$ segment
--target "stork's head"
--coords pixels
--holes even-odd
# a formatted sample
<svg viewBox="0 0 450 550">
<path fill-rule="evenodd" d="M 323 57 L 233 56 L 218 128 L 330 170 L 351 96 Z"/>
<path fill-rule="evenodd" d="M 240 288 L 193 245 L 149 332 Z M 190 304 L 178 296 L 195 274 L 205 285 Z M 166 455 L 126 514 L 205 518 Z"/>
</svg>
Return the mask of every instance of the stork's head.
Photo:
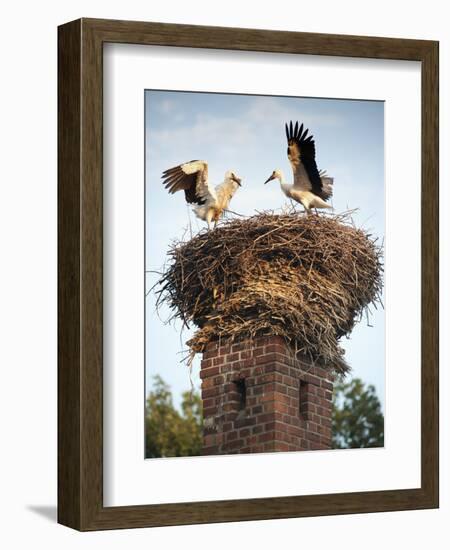
<svg viewBox="0 0 450 550">
<path fill-rule="evenodd" d="M 240 186 L 242 185 L 241 181 L 242 182 L 241 178 L 237 176 L 235 171 L 231 170 L 228 170 L 225 174 L 225 180 L 228 181 L 232 181 L 236 183 L 236 184 Z"/>
<path fill-rule="evenodd" d="M 265 184 L 272 180 L 277 179 L 281 181 L 283 179 L 283 175 L 281 171 L 282 170 L 277 169 L 272 172 L 272 173 L 269 177 L 264 183 Z"/>
</svg>

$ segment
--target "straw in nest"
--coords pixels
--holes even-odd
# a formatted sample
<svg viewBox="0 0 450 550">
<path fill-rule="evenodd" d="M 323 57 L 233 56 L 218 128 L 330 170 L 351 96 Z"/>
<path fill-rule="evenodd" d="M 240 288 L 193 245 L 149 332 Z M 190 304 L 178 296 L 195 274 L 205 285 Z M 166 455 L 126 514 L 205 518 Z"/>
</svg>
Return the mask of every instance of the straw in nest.
<svg viewBox="0 0 450 550">
<path fill-rule="evenodd" d="M 227 220 L 215 230 L 203 232 L 186 242 L 175 242 L 168 253 L 169 263 L 158 283 L 158 304 L 165 303 L 172 309 L 174 317 L 180 317 L 187 326 L 192 322 L 199 328 L 188 344 L 192 353 L 202 352 L 209 342 L 217 339 L 238 340 L 264 335 L 281 335 L 296 352 L 307 355 L 312 361 L 338 373 L 346 373 L 349 369 L 338 341 L 344 336 L 348 335 L 369 305 L 381 303 L 382 277 L 383 270 L 381 246 L 366 232 L 353 226 L 349 212 L 338 216 L 322 215 L 276 214 L 265 212 L 248 218 Z"/>
</svg>

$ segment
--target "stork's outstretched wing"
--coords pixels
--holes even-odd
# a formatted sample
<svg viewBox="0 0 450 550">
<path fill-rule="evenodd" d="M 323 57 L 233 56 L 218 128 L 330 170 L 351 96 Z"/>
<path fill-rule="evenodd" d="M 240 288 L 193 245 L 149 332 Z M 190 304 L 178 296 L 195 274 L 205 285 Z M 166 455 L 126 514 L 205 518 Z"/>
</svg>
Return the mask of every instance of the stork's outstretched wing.
<svg viewBox="0 0 450 550">
<path fill-rule="evenodd" d="M 319 170 L 319 174 L 322 182 L 322 197 L 325 196 L 328 198 L 332 196 L 333 192 L 333 190 L 334 178 L 328 175 L 326 171 L 327 170 Z"/>
<path fill-rule="evenodd" d="M 285 125 L 288 144 L 287 154 L 292 167 L 294 179 L 294 187 L 303 191 L 310 191 L 325 200 L 329 198 L 330 194 L 324 187 L 317 166 L 315 158 L 315 142 L 312 135 L 308 136 L 308 129 L 304 129 L 304 125 L 296 122 L 294 127 L 292 121 Z"/>
<path fill-rule="evenodd" d="M 181 190 L 185 190 L 185 195 L 187 203 L 194 203 L 200 205 L 204 204 L 210 198 L 214 199 L 216 194 L 214 189 L 208 184 L 208 166 L 206 161 L 198 160 L 193 160 L 163 171 L 163 183 L 171 194 Z"/>
</svg>

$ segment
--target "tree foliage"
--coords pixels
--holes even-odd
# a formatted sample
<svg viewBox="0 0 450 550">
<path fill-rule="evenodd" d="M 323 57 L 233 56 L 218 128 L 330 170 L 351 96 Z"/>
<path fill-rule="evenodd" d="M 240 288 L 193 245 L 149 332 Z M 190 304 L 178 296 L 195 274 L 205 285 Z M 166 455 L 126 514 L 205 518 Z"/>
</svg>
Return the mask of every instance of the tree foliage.
<svg viewBox="0 0 450 550">
<path fill-rule="evenodd" d="M 148 395 L 146 405 L 145 432 L 146 458 L 190 456 L 199 455 L 202 447 L 202 402 L 200 396 L 196 393 L 187 391 L 182 394 L 181 412 L 175 408 L 170 388 L 160 376 L 155 376 L 153 389 Z"/>
<path fill-rule="evenodd" d="M 332 443 L 333 448 L 355 448 L 382 447 L 384 443 L 384 418 L 379 400 L 377 396 L 373 385 L 366 386 L 358 377 L 346 383 L 336 383 L 333 398 Z"/>
</svg>

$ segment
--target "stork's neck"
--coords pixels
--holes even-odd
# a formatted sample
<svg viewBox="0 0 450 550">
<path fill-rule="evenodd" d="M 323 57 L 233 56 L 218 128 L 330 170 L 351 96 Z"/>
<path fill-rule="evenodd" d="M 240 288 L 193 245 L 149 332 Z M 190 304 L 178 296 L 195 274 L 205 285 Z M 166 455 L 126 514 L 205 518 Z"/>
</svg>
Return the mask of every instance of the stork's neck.
<svg viewBox="0 0 450 550">
<path fill-rule="evenodd" d="M 286 182 L 284 178 L 284 174 L 282 173 L 280 173 L 277 177 L 277 178 L 279 181 L 282 192 L 287 195 L 288 191 L 291 189 L 292 185 Z"/>
<path fill-rule="evenodd" d="M 277 171 L 277 174 L 276 179 L 278 179 L 281 186 L 282 185 L 286 183 L 287 183 L 284 178 L 284 176 L 283 172 L 279 171 Z"/>
</svg>

